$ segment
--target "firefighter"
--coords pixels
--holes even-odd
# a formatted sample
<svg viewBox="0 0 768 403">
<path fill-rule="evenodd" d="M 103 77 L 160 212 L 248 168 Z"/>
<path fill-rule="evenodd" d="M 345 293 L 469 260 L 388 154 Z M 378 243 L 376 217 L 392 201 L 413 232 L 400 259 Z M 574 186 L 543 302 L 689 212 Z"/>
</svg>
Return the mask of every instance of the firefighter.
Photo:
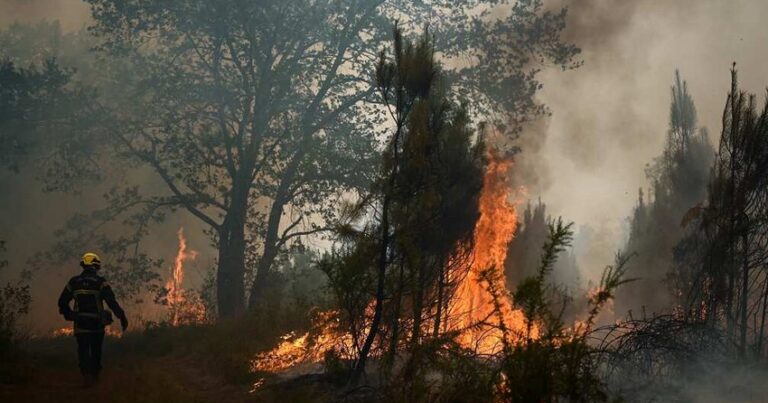
<svg viewBox="0 0 768 403">
<path fill-rule="evenodd" d="M 101 354 L 105 331 L 105 327 L 112 322 L 112 314 L 102 306 L 104 301 L 119 319 L 123 332 L 128 328 L 128 322 L 124 312 L 116 300 L 113 292 L 105 278 L 98 275 L 101 264 L 100 258 L 94 253 L 88 252 L 83 255 L 80 264 L 83 269 L 82 273 L 70 279 L 60 295 L 58 302 L 59 311 L 67 321 L 74 321 L 74 332 L 77 342 L 78 359 L 80 371 L 83 376 L 85 386 L 89 386 L 97 381 L 101 367 Z M 69 306 L 74 299 L 74 307 Z"/>
</svg>

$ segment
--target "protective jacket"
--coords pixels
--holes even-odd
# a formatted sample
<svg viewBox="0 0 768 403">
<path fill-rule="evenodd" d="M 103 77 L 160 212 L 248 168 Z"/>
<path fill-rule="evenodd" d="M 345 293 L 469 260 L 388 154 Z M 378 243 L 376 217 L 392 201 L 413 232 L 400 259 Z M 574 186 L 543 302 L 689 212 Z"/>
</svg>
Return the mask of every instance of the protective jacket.
<svg viewBox="0 0 768 403">
<path fill-rule="evenodd" d="M 108 306 L 121 321 L 125 321 L 125 313 L 116 300 L 113 292 L 105 278 L 100 276 L 92 269 L 84 269 L 81 274 L 70 279 L 61 294 L 58 301 L 59 312 L 68 320 L 74 321 L 74 334 L 98 332 L 104 332 L 105 325 L 112 320 L 107 320 L 109 316 L 105 312 L 103 304 L 105 301 Z M 70 302 L 74 299 L 74 307 L 70 307 Z"/>
</svg>

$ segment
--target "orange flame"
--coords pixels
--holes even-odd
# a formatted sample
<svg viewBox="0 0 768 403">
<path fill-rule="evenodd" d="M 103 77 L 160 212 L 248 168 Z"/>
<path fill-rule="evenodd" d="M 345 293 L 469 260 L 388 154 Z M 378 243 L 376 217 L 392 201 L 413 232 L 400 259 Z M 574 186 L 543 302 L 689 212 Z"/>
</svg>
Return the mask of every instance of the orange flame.
<svg viewBox="0 0 768 403">
<path fill-rule="evenodd" d="M 510 200 L 511 187 L 507 177 L 513 162 L 491 153 L 484 177 L 484 182 L 479 201 L 480 216 L 475 225 L 468 272 L 459 279 L 454 299 L 447 315 L 446 326 L 448 330 L 459 331 L 458 341 L 463 347 L 470 348 L 481 354 L 493 354 L 499 351 L 504 339 L 514 343 L 526 326 L 522 312 L 513 308 L 512 301 L 506 288 L 504 268 L 508 247 L 515 234 L 517 219 L 515 204 Z M 352 349 L 354 345 L 352 336 L 338 326 L 339 322 L 338 311 L 322 312 L 313 322 L 313 330 L 300 336 L 290 333 L 284 336 L 281 343 L 274 349 L 257 355 L 251 362 L 251 370 L 255 372 L 265 371 L 278 372 L 297 367 L 301 364 L 320 362 L 327 351 L 334 349 L 347 359 L 355 358 Z M 367 311 L 372 316 L 372 302 Z M 536 337 L 535 327 L 531 336 Z"/>
<path fill-rule="evenodd" d="M 193 295 L 183 288 L 182 285 L 184 278 L 184 262 L 188 260 L 194 260 L 197 256 L 197 251 L 191 250 L 187 251 L 187 244 L 182 227 L 180 227 L 177 233 L 179 246 L 170 277 L 166 284 L 167 294 L 167 301 L 170 313 L 170 325 L 177 326 L 184 323 L 199 323 L 204 321 L 205 317 L 205 307 L 196 295 Z"/>
<path fill-rule="evenodd" d="M 281 343 L 274 349 L 257 355 L 251 362 L 251 372 L 269 372 L 284 371 L 305 363 L 317 363 L 323 360 L 325 353 L 333 349 L 338 353 L 341 358 L 350 359 L 354 356 L 354 343 L 350 334 L 340 327 L 339 311 L 317 312 L 313 318 L 313 330 L 298 337 L 293 331 L 281 337 Z"/>
<path fill-rule="evenodd" d="M 464 330 L 458 340 L 462 346 L 473 349 L 482 354 L 491 354 L 499 350 L 503 337 L 502 324 L 508 331 L 507 338 L 511 339 L 514 333 L 525 328 L 524 316 L 521 311 L 514 309 L 507 292 L 504 268 L 508 247 L 514 236 L 518 224 L 515 205 L 510 199 L 509 171 L 513 162 L 508 159 L 502 159 L 491 152 L 484 179 L 483 187 L 479 202 L 480 216 L 475 226 L 470 269 L 458 286 L 453 306 L 449 315 L 449 326 L 456 330 Z M 497 290 L 495 302 L 490 290 Z M 485 270 L 494 270 L 484 276 Z"/>
<path fill-rule="evenodd" d="M 73 336 L 74 334 L 74 328 L 70 326 L 71 327 L 65 327 L 54 329 L 51 333 L 51 337 L 55 338 Z M 106 325 L 105 330 L 105 334 L 110 337 L 121 338 L 123 334 L 122 332 L 116 329 Z"/>
<path fill-rule="evenodd" d="M 73 327 L 63 327 L 58 329 L 54 329 L 51 335 L 53 338 L 62 337 L 70 336 L 74 335 L 74 331 Z"/>
</svg>

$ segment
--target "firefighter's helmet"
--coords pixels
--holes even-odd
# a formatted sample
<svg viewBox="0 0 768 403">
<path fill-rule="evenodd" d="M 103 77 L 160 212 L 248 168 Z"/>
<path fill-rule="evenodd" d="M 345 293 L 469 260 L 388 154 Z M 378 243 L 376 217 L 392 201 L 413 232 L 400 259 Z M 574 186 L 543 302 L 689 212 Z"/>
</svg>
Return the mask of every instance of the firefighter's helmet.
<svg viewBox="0 0 768 403">
<path fill-rule="evenodd" d="M 84 267 L 89 267 L 100 268 L 101 262 L 100 258 L 96 253 L 88 252 L 83 255 L 81 260 L 80 265 Z"/>
</svg>

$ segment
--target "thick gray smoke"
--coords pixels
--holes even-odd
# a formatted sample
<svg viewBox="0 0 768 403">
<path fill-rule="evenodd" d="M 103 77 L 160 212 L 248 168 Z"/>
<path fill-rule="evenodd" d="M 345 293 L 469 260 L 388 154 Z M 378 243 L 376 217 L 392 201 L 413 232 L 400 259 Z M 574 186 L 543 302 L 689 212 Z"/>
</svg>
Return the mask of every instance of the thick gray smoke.
<svg viewBox="0 0 768 403">
<path fill-rule="evenodd" d="M 735 60 L 738 64 L 741 87 L 747 91 L 763 95 L 768 78 L 764 73 L 768 62 L 768 31 L 764 29 L 764 18 L 768 13 L 768 2 L 761 0 L 683 0 L 667 1 L 645 0 L 563 0 L 570 10 L 566 34 L 569 40 L 582 48 L 583 67 L 573 71 L 546 70 L 542 76 L 544 86 L 540 99 L 548 106 L 553 114 L 545 126 L 545 139 L 525 143 L 521 162 L 527 174 L 533 174 L 527 181 L 530 196 L 540 195 L 547 203 L 551 213 L 590 227 L 593 240 L 599 242 L 579 251 L 581 271 L 588 278 L 595 278 L 626 240 L 627 219 L 637 199 L 638 187 L 648 187 L 643 167 L 661 153 L 669 119 L 670 90 L 676 67 L 687 81 L 698 111 L 699 125 L 707 127 L 715 144 L 719 138 L 721 113 L 730 84 L 729 68 Z"/>
</svg>

